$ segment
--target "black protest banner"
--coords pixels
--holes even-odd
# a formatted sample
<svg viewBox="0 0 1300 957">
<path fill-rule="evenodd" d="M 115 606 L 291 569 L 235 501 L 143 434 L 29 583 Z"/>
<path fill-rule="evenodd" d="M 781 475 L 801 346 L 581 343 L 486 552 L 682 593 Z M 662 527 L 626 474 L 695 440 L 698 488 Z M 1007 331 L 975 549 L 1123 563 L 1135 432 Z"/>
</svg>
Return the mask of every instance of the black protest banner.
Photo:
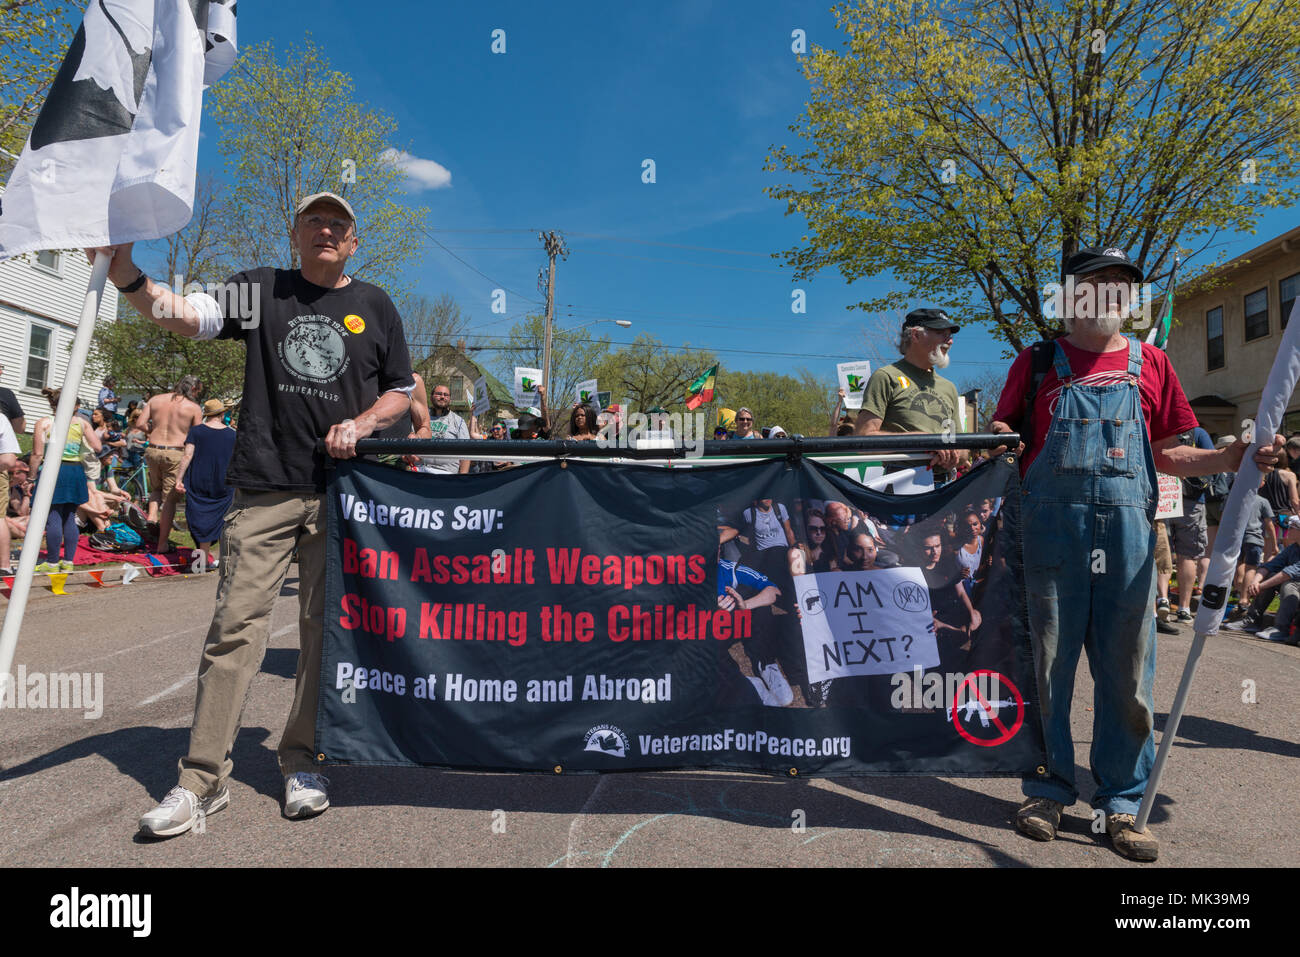
<svg viewBox="0 0 1300 957">
<path fill-rule="evenodd" d="M 1015 774 L 1041 764 L 1043 747 L 1020 563 L 1018 477 L 1004 458 L 988 462 L 951 486 L 912 497 L 875 493 L 822 466 L 781 461 L 698 469 L 553 462 L 476 475 L 424 475 L 347 461 L 332 472 L 328 497 L 330 538 L 317 740 L 319 762 L 547 771 L 709 768 L 826 775 L 862 773 Z"/>
</svg>

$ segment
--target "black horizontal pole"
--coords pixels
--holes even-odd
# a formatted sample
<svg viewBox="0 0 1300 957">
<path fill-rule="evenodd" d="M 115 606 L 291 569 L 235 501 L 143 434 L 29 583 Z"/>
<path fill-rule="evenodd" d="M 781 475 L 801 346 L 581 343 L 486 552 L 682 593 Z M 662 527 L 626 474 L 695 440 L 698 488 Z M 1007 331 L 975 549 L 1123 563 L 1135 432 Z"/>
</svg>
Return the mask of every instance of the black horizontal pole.
<svg viewBox="0 0 1300 957">
<path fill-rule="evenodd" d="M 796 454 L 820 454 L 929 452 L 946 449 L 969 450 L 990 449 L 1005 445 L 1013 447 L 1021 440 L 1017 433 L 960 433 L 955 434 L 914 434 L 738 440 L 705 440 L 683 447 L 680 440 L 671 448 L 632 448 L 611 442 L 564 440 L 468 440 L 392 438 L 366 438 L 355 443 L 358 454 L 413 454 L 452 457 L 459 455 L 481 455 L 506 459 L 512 456 L 655 459 L 674 459 L 700 456 L 699 445 L 703 446 L 703 457 L 770 456 Z"/>
</svg>

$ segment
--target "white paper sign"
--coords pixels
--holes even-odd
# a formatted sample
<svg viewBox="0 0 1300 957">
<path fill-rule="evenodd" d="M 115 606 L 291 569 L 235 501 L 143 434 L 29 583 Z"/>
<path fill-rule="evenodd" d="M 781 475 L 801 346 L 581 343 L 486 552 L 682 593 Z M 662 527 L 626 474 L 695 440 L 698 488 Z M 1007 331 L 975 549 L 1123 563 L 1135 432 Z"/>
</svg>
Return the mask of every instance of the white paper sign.
<svg viewBox="0 0 1300 957">
<path fill-rule="evenodd" d="M 845 390 L 845 408 L 854 410 L 861 409 L 866 386 L 871 373 L 870 361 L 865 360 L 856 361 L 837 364 L 837 371 L 840 387 Z"/>
<path fill-rule="evenodd" d="M 516 407 L 521 409 L 541 405 L 537 390 L 537 386 L 541 383 L 542 369 L 523 367 L 515 367 L 514 397 Z"/>
<path fill-rule="evenodd" d="M 577 383 L 575 390 L 575 401 L 584 406 L 593 406 L 597 405 L 597 379 L 589 379 Z"/>
<path fill-rule="evenodd" d="M 940 663 L 927 584 L 920 567 L 798 575 L 793 578 L 800 614 L 809 681 L 816 681 L 849 676 L 891 674 L 911 671 L 916 667 L 937 667 Z"/>
<path fill-rule="evenodd" d="M 472 413 L 476 416 L 482 415 L 488 411 L 490 407 L 490 401 L 486 378 L 481 376 L 474 382 L 473 391 L 473 400 Z"/>
<path fill-rule="evenodd" d="M 1157 472 L 1159 493 L 1158 504 L 1155 518 L 1159 520 L 1183 516 L 1181 482 L 1178 477 Z"/>
</svg>

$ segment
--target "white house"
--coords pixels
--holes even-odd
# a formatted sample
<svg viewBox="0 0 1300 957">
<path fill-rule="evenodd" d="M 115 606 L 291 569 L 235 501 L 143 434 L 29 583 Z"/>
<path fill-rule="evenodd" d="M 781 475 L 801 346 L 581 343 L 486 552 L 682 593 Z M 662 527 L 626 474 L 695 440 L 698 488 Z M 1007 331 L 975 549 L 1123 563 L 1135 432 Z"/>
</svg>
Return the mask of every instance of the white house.
<svg viewBox="0 0 1300 957">
<path fill-rule="evenodd" d="M 37 418 L 49 414 L 49 406 L 40 389 L 61 387 L 66 373 L 70 349 L 90 275 L 91 268 L 82 250 L 32 252 L 0 262 L 0 361 L 3 365 L 0 384 L 13 390 L 24 410 L 29 432 Z M 88 364 L 78 393 L 86 407 L 95 407 L 103 373 Z M 106 284 L 97 323 L 113 322 L 117 315 L 118 293 L 111 283 Z"/>
</svg>

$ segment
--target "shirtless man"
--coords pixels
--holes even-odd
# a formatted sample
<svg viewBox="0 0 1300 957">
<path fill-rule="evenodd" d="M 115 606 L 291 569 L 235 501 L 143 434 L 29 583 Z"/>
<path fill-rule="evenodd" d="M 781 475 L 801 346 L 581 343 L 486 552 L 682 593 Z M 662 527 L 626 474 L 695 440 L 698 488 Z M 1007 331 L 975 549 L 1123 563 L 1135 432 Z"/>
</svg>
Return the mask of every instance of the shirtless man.
<svg viewBox="0 0 1300 957">
<path fill-rule="evenodd" d="M 143 417 L 149 441 L 145 454 L 150 494 L 147 521 L 159 524 L 157 551 L 161 553 L 169 550 L 169 538 L 178 498 L 174 488 L 184 451 L 185 440 L 190 428 L 202 422 L 202 411 L 197 402 L 200 385 L 196 376 L 188 375 L 179 380 L 173 392 L 156 395 L 148 401 Z"/>
</svg>

